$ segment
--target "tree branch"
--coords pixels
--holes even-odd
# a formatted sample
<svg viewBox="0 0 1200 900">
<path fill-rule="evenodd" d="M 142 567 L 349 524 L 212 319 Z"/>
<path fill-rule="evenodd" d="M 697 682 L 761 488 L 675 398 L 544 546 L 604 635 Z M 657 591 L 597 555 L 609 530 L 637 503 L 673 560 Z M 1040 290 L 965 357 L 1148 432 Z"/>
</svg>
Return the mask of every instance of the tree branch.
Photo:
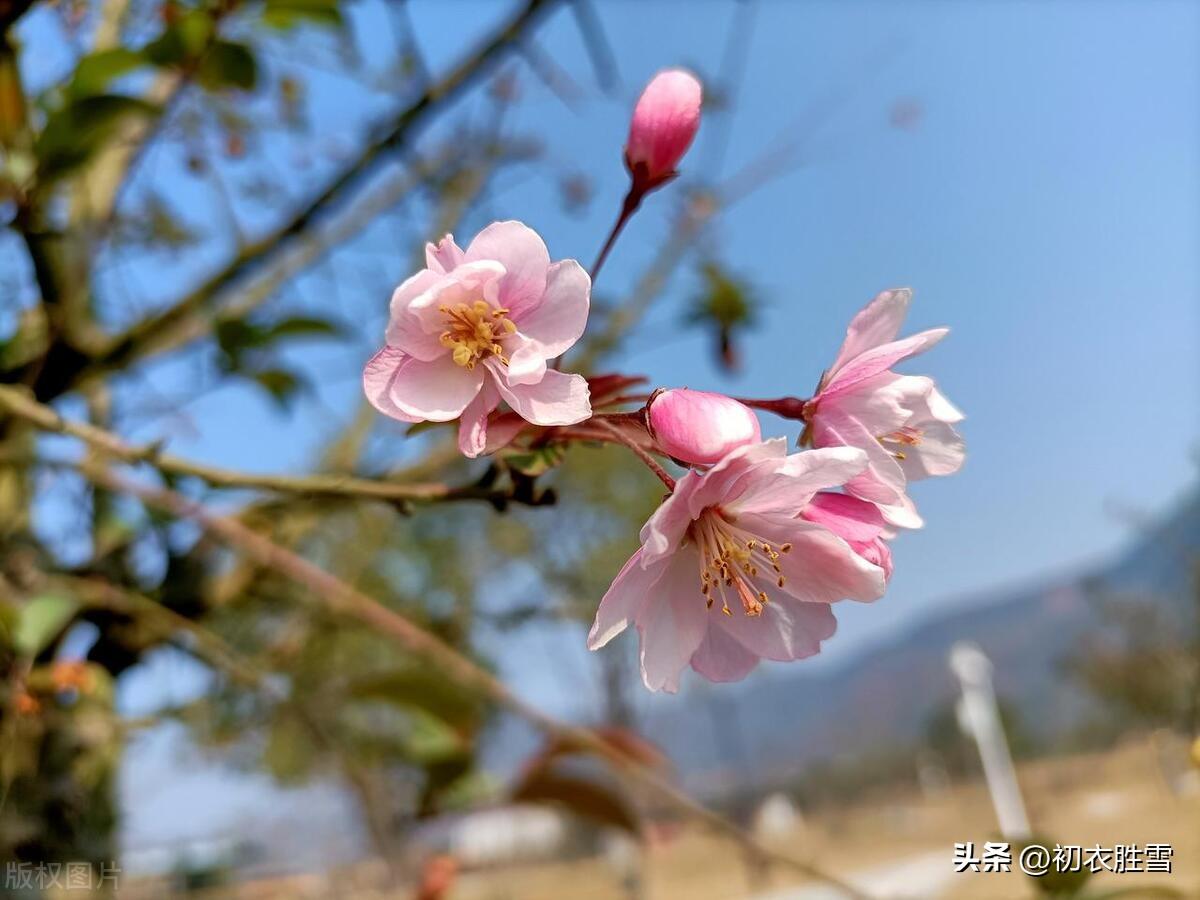
<svg viewBox="0 0 1200 900">
<path fill-rule="evenodd" d="M 655 770 L 591 730 L 560 721 L 518 697 L 502 681 L 432 633 L 288 549 L 235 520 L 211 513 L 201 505 L 171 490 L 143 485 L 117 475 L 102 466 L 86 463 L 79 468 L 90 481 L 109 490 L 129 494 L 173 516 L 190 519 L 218 539 L 306 589 L 309 596 L 332 612 L 352 618 L 376 630 L 469 688 L 477 689 L 553 738 L 593 753 L 611 763 L 619 774 L 646 787 L 707 828 L 730 839 L 755 858 L 780 864 L 811 878 L 830 884 L 855 900 L 871 900 L 866 894 L 809 862 L 765 846 L 734 823 L 708 809 Z"/>
<path fill-rule="evenodd" d="M 247 473 L 203 464 L 163 452 L 159 444 L 136 446 L 128 444 L 115 434 L 87 423 L 65 419 L 53 409 L 37 402 L 17 388 L 0 385 L 0 409 L 29 422 L 42 430 L 67 435 L 83 441 L 93 448 L 124 463 L 146 463 L 167 474 L 197 478 L 216 488 L 261 490 L 310 496 L 371 499 L 390 502 L 480 500 L 492 502 L 517 501 L 513 490 L 475 485 L 452 486 L 441 483 L 403 483 L 354 477 L 341 474 L 298 476 Z"/>
</svg>

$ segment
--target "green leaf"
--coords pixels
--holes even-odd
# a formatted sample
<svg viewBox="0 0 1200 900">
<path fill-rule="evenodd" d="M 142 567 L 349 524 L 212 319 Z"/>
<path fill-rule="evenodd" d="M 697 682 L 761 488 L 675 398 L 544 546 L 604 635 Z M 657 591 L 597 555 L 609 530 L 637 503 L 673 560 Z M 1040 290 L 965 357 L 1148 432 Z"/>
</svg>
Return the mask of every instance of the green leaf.
<svg viewBox="0 0 1200 900">
<path fill-rule="evenodd" d="M 263 14 L 263 21 L 270 26 L 281 29 L 288 29 L 304 22 L 327 27 L 341 27 L 344 23 L 338 0 L 267 0 Z"/>
<path fill-rule="evenodd" d="M 506 453 L 502 458 L 509 467 L 529 477 L 536 477 L 558 466 L 566 456 L 566 449 L 560 445 L 547 445 L 527 452 Z"/>
<path fill-rule="evenodd" d="M 35 145 L 40 180 L 44 183 L 66 176 L 86 163 L 116 134 L 121 125 L 130 120 L 152 118 L 160 112 L 160 107 L 145 101 L 123 95 L 100 94 L 72 99 L 50 115 Z"/>
<path fill-rule="evenodd" d="M 206 48 L 214 33 L 215 25 L 211 15 L 203 10 L 197 9 L 191 11 L 169 27 L 157 38 L 143 48 L 144 55 L 155 65 L 163 67 L 173 67 L 182 66 L 196 59 Z"/>
<path fill-rule="evenodd" d="M 357 699 L 384 700 L 407 708 L 423 710 L 456 727 L 472 730 L 480 721 L 483 711 L 483 703 L 478 695 L 464 690 L 435 673 L 413 669 L 402 669 L 356 680 L 348 687 L 348 696 Z"/>
<path fill-rule="evenodd" d="M 304 387 L 304 383 L 300 377 L 293 372 L 281 369 L 267 369 L 246 374 L 267 391 L 279 406 L 286 409 L 291 401 L 300 389 Z"/>
<path fill-rule="evenodd" d="M 253 90 L 258 81 L 258 63 L 251 49 L 245 44 L 217 39 L 211 46 L 202 58 L 197 74 L 198 80 L 206 87 L 213 90 L 231 87 L 246 91 Z"/>
<path fill-rule="evenodd" d="M 103 93 L 113 80 L 147 65 L 149 61 L 141 52 L 122 47 L 115 47 L 84 56 L 77 65 L 68 90 L 69 95 L 78 98 Z"/>
<path fill-rule="evenodd" d="M 14 645 L 19 652 L 30 657 L 35 657 L 59 635 L 78 610 L 80 604 L 72 598 L 57 594 L 44 594 L 33 599 L 20 609 L 14 636 Z"/>
<path fill-rule="evenodd" d="M 344 331 L 339 324 L 332 321 L 315 317 L 295 316 L 283 319 L 269 326 L 265 330 L 268 339 L 272 339 L 291 336 L 340 336 Z"/>
</svg>

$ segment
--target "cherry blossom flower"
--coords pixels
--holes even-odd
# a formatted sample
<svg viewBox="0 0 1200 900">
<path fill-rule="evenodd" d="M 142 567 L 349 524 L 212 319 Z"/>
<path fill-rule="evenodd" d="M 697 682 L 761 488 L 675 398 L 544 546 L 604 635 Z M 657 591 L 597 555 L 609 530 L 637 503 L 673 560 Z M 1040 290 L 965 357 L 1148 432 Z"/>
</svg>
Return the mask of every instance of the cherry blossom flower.
<svg viewBox="0 0 1200 900">
<path fill-rule="evenodd" d="M 866 451 L 869 462 L 864 472 L 846 485 L 846 492 L 878 504 L 887 522 L 900 527 L 918 527 L 923 524 L 906 492 L 907 481 L 952 473 L 961 467 L 965 454 L 964 442 L 952 426 L 964 417 L 940 392 L 929 377 L 898 375 L 890 370 L 894 364 L 931 348 L 949 332 L 946 328 L 931 329 L 903 339 L 896 339 L 913 294 L 907 288 L 880 293 L 852 321 L 837 359 L 822 378 L 815 395 L 803 407 L 806 426 L 801 443 L 817 447 L 850 446 Z"/>
<path fill-rule="evenodd" d="M 660 449 L 674 459 L 686 464 L 709 465 L 717 462 L 737 447 L 761 442 L 760 424 L 753 411 L 739 402 L 724 395 L 684 388 L 657 391 L 647 405 L 647 423 L 651 434 Z"/>
<path fill-rule="evenodd" d="M 841 485 L 864 469 L 866 454 L 850 447 L 810 450 L 788 456 L 783 438 L 735 449 L 707 471 L 689 470 L 641 531 L 642 546 L 625 565 L 600 603 L 588 640 L 589 649 L 597 650 L 632 623 L 639 633 L 642 678 L 650 690 L 677 691 L 682 669 L 688 665 L 713 682 L 738 680 L 750 672 L 761 659 L 792 660 L 814 655 L 837 628 L 830 604 L 841 599 L 874 600 L 885 591 L 885 573 L 824 525 L 797 517 L 819 491 Z"/>
<path fill-rule="evenodd" d="M 893 569 L 891 551 L 884 539 L 888 525 L 877 505 L 847 494 L 825 491 L 816 494 L 799 515 L 806 520 L 822 525 L 845 540 L 853 550 L 866 560 L 882 569 L 886 579 L 890 580 Z"/>
<path fill-rule="evenodd" d="M 545 243 L 533 230 L 516 221 L 493 223 L 478 234 L 464 252 L 449 235 L 426 248 L 426 266 L 398 287 L 392 298 L 385 346 L 366 365 L 363 376 L 364 392 L 377 410 L 403 422 L 459 420 L 459 449 L 474 458 L 486 448 L 488 415 L 503 401 L 524 420 L 539 425 L 570 425 L 591 416 L 587 382 L 582 376 L 559 372 L 546 364 L 574 345 L 584 330 L 589 310 L 590 278 L 574 259 L 551 263 Z"/>
<path fill-rule="evenodd" d="M 636 189 L 643 193 L 661 185 L 676 175 L 676 168 L 693 141 L 700 124 L 702 96 L 702 86 L 695 76 L 683 69 L 668 69 L 657 74 L 646 86 L 634 109 L 625 154 L 626 164 L 633 178 Z"/>
</svg>

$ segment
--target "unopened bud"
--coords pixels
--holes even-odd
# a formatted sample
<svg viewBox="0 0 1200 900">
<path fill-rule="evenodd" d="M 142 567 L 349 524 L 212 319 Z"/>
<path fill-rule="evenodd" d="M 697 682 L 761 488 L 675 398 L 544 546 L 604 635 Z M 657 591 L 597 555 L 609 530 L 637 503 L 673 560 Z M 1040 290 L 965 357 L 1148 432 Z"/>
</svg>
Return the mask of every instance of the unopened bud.
<svg viewBox="0 0 1200 900">
<path fill-rule="evenodd" d="M 645 88 L 635 107 L 625 152 L 625 160 L 634 180 L 634 187 L 644 193 L 674 177 L 677 166 L 693 141 L 700 123 L 702 86 L 696 77 L 683 69 L 668 69 L 657 74 Z"/>
<path fill-rule="evenodd" d="M 759 442 L 761 438 L 760 426 L 753 411 L 738 401 L 720 394 L 686 389 L 657 391 L 648 404 L 647 421 L 652 436 L 662 452 L 683 463 L 702 465 L 714 464 L 737 447 Z"/>
</svg>

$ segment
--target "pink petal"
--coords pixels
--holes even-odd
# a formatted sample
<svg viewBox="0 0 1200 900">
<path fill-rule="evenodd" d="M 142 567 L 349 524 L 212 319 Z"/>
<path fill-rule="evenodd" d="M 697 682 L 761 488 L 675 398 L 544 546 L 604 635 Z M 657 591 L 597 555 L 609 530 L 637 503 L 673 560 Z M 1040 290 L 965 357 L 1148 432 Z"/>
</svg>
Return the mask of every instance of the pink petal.
<svg viewBox="0 0 1200 900">
<path fill-rule="evenodd" d="M 479 392 L 463 411 L 459 426 L 458 443 L 460 453 L 469 458 L 475 458 L 485 451 L 487 445 L 488 429 L 488 417 L 500 402 L 499 394 L 489 379 L 485 379 Z"/>
<path fill-rule="evenodd" d="M 689 527 L 695 518 L 691 510 L 691 497 L 702 484 L 704 475 L 695 470 L 688 470 L 676 483 L 674 490 L 649 518 L 640 531 L 640 539 L 643 544 L 643 567 L 659 561 L 675 551 L 680 546 Z"/>
<path fill-rule="evenodd" d="M 493 416 L 489 421 L 483 453 L 490 454 L 509 445 L 527 425 L 526 421 L 514 412 L 504 412 Z"/>
<path fill-rule="evenodd" d="M 672 555 L 662 569 L 662 573 L 636 617 L 636 623 L 641 639 L 641 669 L 644 683 L 652 691 L 663 690 L 673 693 L 678 690 L 680 674 L 700 645 L 706 632 L 708 611 L 699 592 L 699 561 L 694 549 L 685 549 Z M 643 574 L 650 574 L 649 570 L 641 569 Z"/>
<path fill-rule="evenodd" d="M 818 490 L 841 486 L 865 469 L 868 461 L 866 453 L 856 448 L 843 446 L 802 451 L 788 456 L 783 460 L 760 464 L 752 478 L 748 478 L 741 493 L 724 504 L 728 510 L 740 516 L 746 513 L 776 513 L 787 516 L 795 516 L 807 505 Z"/>
<path fill-rule="evenodd" d="M 540 382 L 533 384 L 508 384 L 498 364 L 492 370 L 498 390 L 505 401 L 524 419 L 535 424 L 546 425 L 568 425 L 580 422 L 590 417 L 591 411 L 587 381 L 581 375 L 564 373 L 548 368 Z"/>
<path fill-rule="evenodd" d="M 836 619 L 828 604 L 803 603 L 780 597 L 765 605 L 760 616 L 746 616 L 741 610 L 733 610 L 733 616 L 726 616 L 714 606 L 713 611 L 717 616 L 712 627 L 723 629 L 749 651 L 761 657 L 778 661 L 787 661 L 809 657 L 819 652 L 821 642 L 832 636 L 836 630 Z"/>
<path fill-rule="evenodd" d="M 509 354 L 509 361 L 505 371 L 509 385 L 524 384 L 536 384 L 542 380 L 547 370 L 546 360 L 553 357 L 546 354 L 541 344 L 519 333 L 509 336 L 505 341 L 505 347 Z"/>
<path fill-rule="evenodd" d="M 783 591 L 797 600 L 816 603 L 831 603 L 846 599 L 872 601 L 882 596 L 886 588 L 886 580 L 880 568 L 863 559 L 842 539 L 823 527 L 797 519 L 779 519 L 755 516 L 739 521 L 750 533 L 758 535 L 777 546 L 790 542 L 791 550 L 779 558 L 785 581 Z"/>
<path fill-rule="evenodd" d="M 385 346 L 367 362 L 363 372 L 363 388 L 368 401 L 381 413 L 404 422 L 416 422 L 421 420 L 403 411 L 392 402 L 390 395 L 392 383 L 401 364 L 405 358 L 403 353 L 397 347 Z"/>
<path fill-rule="evenodd" d="M 761 443 L 745 445 L 734 450 L 705 472 L 688 499 L 688 508 L 693 518 L 697 518 L 705 508 L 721 504 L 739 495 L 743 489 L 744 481 L 756 467 L 769 460 L 782 461 L 787 455 L 787 441 L 782 438 L 773 438 Z"/>
<path fill-rule="evenodd" d="M 530 307 L 514 319 L 520 334 L 539 343 L 544 359 L 554 359 L 573 346 L 583 333 L 588 318 L 591 282 L 588 273 L 574 260 L 563 260 L 550 266 L 547 273 L 545 291 L 538 303 Z"/>
<path fill-rule="evenodd" d="M 905 447 L 905 458 L 897 462 L 908 480 L 919 480 L 929 477 L 953 474 L 961 468 L 965 459 L 965 442 L 951 425 L 933 420 L 916 423 L 921 432 L 920 443 L 914 447 Z"/>
<path fill-rule="evenodd" d="M 639 548 L 627 561 L 600 602 L 587 641 L 588 650 L 598 650 L 623 631 L 636 617 L 663 572 L 663 566 L 657 566 L 648 571 L 641 564 L 642 552 Z"/>
<path fill-rule="evenodd" d="M 814 423 L 814 437 L 817 447 L 838 446 L 851 446 L 865 451 L 868 458 L 867 469 L 846 483 L 847 492 L 879 504 L 897 504 L 904 495 L 906 480 L 897 462 L 872 433 L 856 420 L 848 417 L 825 417 L 819 409 Z"/>
<path fill-rule="evenodd" d="M 827 492 L 822 492 L 815 495 L 800 515 L 806 520 L 823 526 L 849 542 L 869 542 L 877 539 L 885 527 L 885 521 L 876 504 L 846 494 Z"/>
<path fill-rule="evenodd" d="M 526 225 L 515 221 L 504 221 L 490 224 L 476 236 L 467 249 L 464 258 L 466 262 L 481 260 L 496 260 L 504 266 L 506 274 L 499 286 L 498 303 L 510 310 L 510 317 L 517 321 L 539 303 L 547 285 L 547 276 L 550 265 L 549 253 L 540 236 Z"/>
<path fill-rule="evenodd" d="M 848 390 L 865 380 L 888 370 L 899 361 L 914 356 L 931 348 L 950 331 L 946 327 L 928 330 L 906 338 L 876 347 L 850 359 L 845 365 L 830 376 L 818 395 L 822 399 Z"/>
<path fill-rule="evenodd" d="M 428 269 L 443 274 L 451 271 L 463 261 L 464 252 L 456 243 L 452 235 L 448 233 L 436 244 L 431 242 L 426 244 L 426 264 Z"/>
<path fill-rule="evenodd" d="M 851 360 L 869 350 L 894 340 L 905 318 L 912 296 L 912 290 L 906 288 L 882 291 L 856 315 L 848 327 L 846 337 L 835 361 L 829 371 L 834 374 Z"/>
<path fill-rule="evenodd" d="M 423 326 L 424 313 L 409 309 L 415 301 L 440 284 L 444 276 L 429 269 L 423 269 L 403 282 L 393 293 L 390 303 L 389 323 L 387 330 L 387 342 L 420 359 L 432 359 L 446 352 L 438 341 L 437 333 L 432 333 Z"/>
<path fill-rule="evenodd" d="M 920 529 L 924 523 L 912 500 L 905 493 L 896 503 L 888 505 L 881 504 L 877 505 L 881 514 L 889 526 L 910 529 Z M 892 536 L 885 534 L 885 538 Z"/>
<path fill-rule="evenodd" d="M 746 649 L 724 629 L 710 624 L 703 640 L 691 659 L 690 663 L 693 669 L 709 681 L 718 682 L 731 682 L 741 680 L 758 665 L 760 657 Z"/>
<path fill-rule="evenodd" d="M 448 353 L 440 341 L 440 335 L 446 328 L 446 318 L 440 307 L 461 304 L 469 305 L 480 299 L 490 299 L 498 290 L 497 284 L 504 275 L 504 267 L 493 261 L 479 261 L 458 266 L 451 274 L 441 276 L 433 275 L 433 280 L 422 292 L 398 302 L 393 297 L 392 314 L 387 333 L 387 341 L 418 359 L 430 361 Z M 406 282 L 397 292 L 397 296 L 410 283 Z"/>
<path fill-rule="evenodd" d="M 393 403 L 407 414 L 431 421 L 449 421 L 459 417 L 480 391 L 485 374 L 483 366 L 477 366 L 472 370 L 456 365 L 448 354 L 431 361 L 424 361 L 411 358 L 406 359 L 396 372 L 389 395 Z"/>
</svg>

